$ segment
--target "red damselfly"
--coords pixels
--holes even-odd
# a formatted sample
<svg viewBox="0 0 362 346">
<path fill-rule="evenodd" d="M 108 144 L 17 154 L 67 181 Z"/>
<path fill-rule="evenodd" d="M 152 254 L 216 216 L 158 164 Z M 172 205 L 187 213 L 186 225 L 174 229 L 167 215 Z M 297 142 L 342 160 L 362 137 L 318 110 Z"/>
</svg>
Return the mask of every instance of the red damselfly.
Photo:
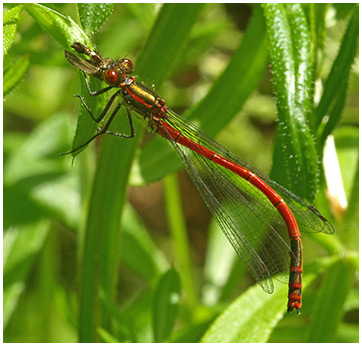
<svg viewBox="0 0 362 346">
<path fill-rule="evenodd" d="M 294 309 L 299 313 L 302 303 L 302 273 L 303 269 L 301 237 L 299 227 L 304 231 L 332 234 L 334 230 L 332 225 L 323 217 L 317 209 L 261 173 L 219 144 L 192 123 L 175 113 L 167 107 L 164 100 L 133 77 L 133 64 L 128 58 L 114 61 L 109 58 L 104 58 L 97 52 L 78 42 L 71 44 L 76 52 L 86 55 L 90 59 L 84 59 L 66 50 L 64 55 L 70 64 L 83 71 L 87 90 L 92 97 L 105 93 L 113 88 L 117 88 L 100 115 L 94 116 L 82 97 L 77 95 L 88 112 L 95 122 L 100 123 L 106 116 L 117 95 L 122 98 L 106 121 L 90 139 L 80 146 L 64 154 L 70 154 L 84 147 L 101 134 L 109 134 L 124 138 L 135 137 L 131 111 L 135 111 L 148 121 L 148 126 L 170 142 L 182 160 L 187 171 L 203 199 L 226 236 L 254 278 L 265 292 L 272 293 L 274 289 L 272 278 L 276 277 L 282 281 L 287 281 L 285 274 L 289 271 L 288 313 Z M 130 126 L 130 134 L 110 132 L 108 128 L 122 105 L 126 108 Z M 108 86 L 98 91 L 91 92 L 86 74 L 106 82 Z M 290 245 L 277 229 L 280 224 L 286 226 Z"/>
</svg>

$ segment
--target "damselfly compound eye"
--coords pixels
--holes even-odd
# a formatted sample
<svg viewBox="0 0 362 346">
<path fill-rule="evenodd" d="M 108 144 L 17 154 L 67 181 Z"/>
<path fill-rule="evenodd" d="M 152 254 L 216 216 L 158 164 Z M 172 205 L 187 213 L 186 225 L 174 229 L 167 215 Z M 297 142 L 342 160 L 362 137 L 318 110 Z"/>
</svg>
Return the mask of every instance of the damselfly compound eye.
<svg viewBox="0 0 362 346">
<path fill-rule="evenodd" d="M 116 71 L 114 70 L 107 70 L 104 74 L 104 78 L 106 83 L 113 86 L 116 86 L 118 82 L 118 76 Z"/>
<path fill-rule="evenodd" d="M 133 73 L 134 66 L 132 61 L 128 59 L 123 59 L 122 61 L 123 71 L 127 74 Z"/>
</svg>

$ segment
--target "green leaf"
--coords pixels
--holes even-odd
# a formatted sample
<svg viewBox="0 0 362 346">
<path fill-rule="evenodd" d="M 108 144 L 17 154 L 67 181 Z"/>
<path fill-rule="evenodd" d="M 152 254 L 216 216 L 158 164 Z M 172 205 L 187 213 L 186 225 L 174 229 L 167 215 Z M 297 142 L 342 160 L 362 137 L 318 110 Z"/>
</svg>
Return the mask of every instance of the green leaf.
<svg viewBox="0 0 362 346">
<path fill-rule="evenodd" d="M 352 3 L 354 2 L 350 3 L 332 3 L 331 6 L 333 6 L 336 12 L 336 19 L 340 20 L 341 19 L 345 18 L 352 12 L 356 9 L 356 3 Z"/>
<path fill-rule="evenodd" d="M 122 219 L 122 227 L 123 231 L 121 239 L 120 254 L 120 259 L 122 263 L 139 275 L 151 281 L 161 273 L 162 269 L 166 268 L 167 262 L 163 255 L 157 248 L 146 229 L 141 225 L 135 212 L 130 207 L 126 207 Z"/>
<path fill-rule="evenodd" d="M 189 119 L 199 125 L 208 135 L 213 136 L 225 126 L 240 109 L 247 98 L 259 83 L 267 63 L 267 46 L 265 28 L 261 11 L 257 8 L 250 22 L 244 37 L 241 43 L 236 50 L 228 66 L 222 74 L 215 82 L 212 88 L 203 100 L 194 108 L 185 113 L 184 117 Z M 142 179 L 146 182 L 151 182 L 160 179 L 166 175 L 176 171 L 183 165 L 171 147 L 167 145 L 163 139 L 157 138 L 144 149 L 141 154 L 139 160 L 139 169 Z M 153 155 L 157 152 L 157 156 Z"/>
<path fill-rule="evenodd" d="M 227 295 L 230 288 L 235 289 L 243 276 L 239 270 L 236 276 L 233 275 L 235 270 L 243 267 L 242 263 L 215 220 L 212 220 L 208 233 L 208 239 L 205 257 L 204 274 L 205 281 L 207 282 L 203 290 L 203 301 L 209 304 L 215 303 L 219 301 L 224 300 Z"/>
<path fill-rule="evenodd" d="M 266 342 L 273 329 L 283 316 L 285 309 L 286 290 L 282 284 L 277 284 L 275 292 L 271 295 L 267 294 L 261 290 L 258 285 L 252 287 L 243 294 L 220 315 L 214 322 L 202 338 L 202 342 L 224 343 L 245 342 Z"/>
<path fill-rule="evenodd" d="M 333 134 L 337 151 L 340 170 L 343 182 L 343 188 L 345 192 L 347 203 L 347 210 L 343 211 L 343 219 L 339 220 L 338 235 L 339 239 L 343 242 L 347 249 L 355 251 L 358 253 L 359 245 L 358 239 L 359 235 L 359 136 L 359 129 L 355 126 L 345 126 L 337 127 Z M 332 171 L 332 172 L 326 172 L 326 177 L 329 173 L 329 181 L 336 173 Z M 337 202 L 340 206 L 339 194 L 337 194 Z"/>
<path fill-rule="evenodd" d="M 75 132 L 73 139 L 72 146 L 71 150 L 78 148 L 88 141 L 95 133 L 99 125 L 93 120 L 88 112 L 81 102 L 74 98 L 79 104 L 79 115 Z M 100 95 L 96 97 L 92 97 L 87 90 L 85 82 L 83 73 L 79 72 L 81 83 L 81 95 L 83 95 L 84 100 L 89 108 L 92 112 L 92 114 L 97 115 L 101 113 L 107 100 L 107 94 Z M 90 91 L 100 90 L 102 82 L 93 78 L 89 80 Z M 72 153 L 73 158 L 74 157 L 80 154 L 87 146 L 77 151 Z"/>
<path fill-rule="evenodd" d="M 179 55 L 185 45 L 193 27 L 205 4 L 172 4 L 163 5 L 147 41 L 143 48 L 142 54 L 137 62 L 137 72 L 143 80 L 154 83 L 159 88 L 176 62 Z M 159 72 L 155 73 L 154 69 L 155 63 Z M 167 45 L 167 53 L 166 55 L 164 47 Z M 177 20 L 177 25 L 171 22 Z M 176 19 L 182 17 L 182 21 Z"/>
<path fill-rule="evenodd" d="M 235 300 L 211 325 L 202 338 L 202 342 L 223 343 L 247 343 L 254 343 L 267 342 L 273 330 L 286 311 L 287 290 L 287 286 L 274 280 L 275 288 L 274 293 L 270 295 L 262 291 L 258 285 L 253 286 Z M 309 274 L 304 276 L 303 289 L 306 289 L 319 273 L 329 267 L 336 260 L 333 258 L 321 260 L 314 266 L 315 270 L 305 269 Z"/>
<path fill-rule="evenodd" d="M 358 243 L 357 241 L 359 233 L 359 160 L 354 173 L 353 185 L 351 189 L 351 193 L 350 197 L 348 201 L 348 208 L 345 215 L 344 220 L 343 229 L 342 227 L 343 233 L 343 237 L 342 237 L 351 249 L 358 251 Z"/>
<path fill-rule="evenodd" d="M 318 55 L 324 52 L 326 36 L 326 17 L 327 11 L 330 5 L 326 3 L 318 4 L 310 4 L 310 20 L 311 32 L 313 44 L 313 50 L 314 56 L 313 60 L 316 64 Z"/>
<path fill-rule="evenodd" d="M 132 325 L 132 322 L 125 313 L 125 312 L 113 298 L 113 297 L 106 294 L 101 288 L 99 291 L 99 297 L 102 303 L 106 308 L 109 314 L 112 318 L 114 323 L 113 325 L 114 329 L 112 330 L 117 330 L 118 343 L 123 342 L 136 342 L 136 341 L 131 334 L 129 326 Z M 112 342 L 107 339 L 111 338 L 115 339 L 116 337 L 106 332 L 103 328 L 99 327 L 97 331 L 101 338 L 105 341 L 104 338 L 106 337 L 107 342 Z M 114 339 L 113 342 L 117 342 Z"/>
<path fill-rule="evenodd" d="M 119 343 L 121 342 L 107 331 L 102 328 L 100 328 L 99 331 L 99 333 L 102 339 L 105 343 Z"/>
<path fill-rule="evenodd" d="M 66 47 L 70 47 L 71 44 L 76 41 L 81 42 L 92 48 L 94 47 L 91 42 L 85 33 L 70 17 L 66 17 L 62 14 L 45 6 L 38 4 L 30 4 L 26 6 L 27 12 L 33 17 L 38 24 L 58 41 L 62 46 Z"/>
<path fill-rule="evenodd" d="M 127 6 L 127 11 L 131 12 L 139 21 L 142 25 L 144 30 L 148 30 L 147 31 L 151 29 L 154 22 L 155 17 L 154 13 L 155 11 L 155 7 L 159 5 L 156 3 L 128 3 L 124 5 Z"/>
<path fill-rule="evenodd" d="M 327 35 L 326 24 L 326 15 L 330 4 L 308 4 L 306 8 L 305 8 L 309 23 L 310 27 L 312 45 L 313 53 L 313 80 L 316 80 L 320 73 L 319 70 L 321 68 L 318 57 L 323 56 L 325 49 L 326 33 Z M 309 119 L 312 123 L 313 130 L 315 133 L 315 119 L 316 118 L 312 117 Z M 312 87 L 311 95 L 314 95 L 315 91 L 315 85 L 313 82 Z M 309 11 L 306 10 L 309 9 Z"/>
<path fill-rule="evenodd" d="M 87 35 L 91 36 L 98 31 L 111 14 L 113 10 L 114 4 L 102 3 L 81 3 L 77 5 L 79 10 L 79 17 L 83 28 Z"/>
<path fill-rule="evenodd" d="M 174 249 L 177 266 L 179 270 L 184 289 L 186 293 L 189 306 L 193 306 L 197 301 L 197 296 L 195 284 L 193 276 L 191 253 L 188 241 L 187 227 L 186 226 L 184 217 L 178 181 L 176 175 L 168 175 L 164 180 L 164 191 L 166 210 L 169 228 L 173 242 L 173 249 Z"/>
<path fill-rule="evenodd" d="M 50 229 L 50 221 L 42 219 L 7 229 L 4 233 L 3 245 L 4 277 L 4 294 L 3 298 L 4 310 L 4 328 L 8 322 L 18 303 L 19 298 L 26 286 L 26 281 L 32 269 L 35 260 L 44 243 L 47 234 Z"/>
<path fill-rule="evenodd" d="M 319 291 L 317 300 L 314 307 L 315 311 L 314 315 L 314 320 L 312 321 L 307 342 L 320 343 L 332 343 L 337 341 L 336 338 L 338 327 L 344 314 L 344 307 L 347 296 L 351 289 L 355 278 L 356 270 L 353 264 L 354 263 L 346 258 L 337 262 L 327 271 L 327 275 L 325 276 L 322 289 Z"/>
<path fill-rule="evenodd" d="M 179 276 L 175 269 L 171 268 L 166 273 L 162 275 L 155 290 L 153 305 L 153 324 L 154 342 L 163 342 L 167 340 L 171 333 L 177 316 L 180 299 L 181 284 Z"/>
<path fill-rule="evenodd" d="M 75 175 L 67 174 L 70 167 L 68 161 L 59 159 L 56 155 L 64 144 L 70 137 L 70 125 L 64 113 L 58 113 L 48 119 L 35 128 L 22 144 L 7 161 L 4 167 L 4 181 L 5 185 L 4 196 L 6 200 L 4 207 L 4 224 L 10 227 L 45 217 L 55 217 L 63 224 L 73 229 L 79 224 L 79 201 L 78 182 Z"/>
<path fill-rule="evenodd" d="M 318 139 L 319 150 L 322 150 L 325 141 L 327 137 L 333 130 L 340 120 L 345 103 L 349 73 L 350 70 L 358 49 L 359 23 L 359 8 L 356 6 L 351 17 L 350 21 L 342 41 L 339 52 L 334 62 L 324 86 L 324 90 L 321 99 L 315 112 L 316 113 L 319 138 Z M 327 121 L 322 121 L 326 115 L 328 116 Z"/>
<path fill-rule="evenodd" d="M 20 13 L 24 7 L 24 5 L 19 5 L 3 13 L 3 56 L 5 57 L 13 42 L 16 32 Z"/>
<path fill-rule="evenodd" d="M 14 61 L 10 67 L 6 69 L 5 74 L 4 72 L 3 87 L 3 93 L 4 97 L 7 94 L 17 86 L 26 73 L 29 67 L 29 55 L 27 55 Z"/>
<path fill-rule="evenodd" d="M 308 124 L 311 112 L 312 59 L 311 38 L 307 22 L 301 5 L 297 4 L 290 5 L 284 4 L 263 4 L 269 41 L 269 47 L 279 119 L 273 156 L 273 164 L 271 175 L 275 180 L 290 189 L 297 194 L 309 200 L 313 200 L 317 189 L 318 177 L 318 159 L 311 131 Z"/>
<path fill-rule="evenodd" d="M 285 286 L 276 282 L 274 295 L 269 295 L 262 291 L 258 285 L 253 286 L 238 298 L 214 321 L 208 330 L 204 335 L 202 339 L 202 343 L 211 343 L 260 342 L 266 342 L 273 329 L 282 317 L 286 308 L 286 293 Z"/>
</svg>

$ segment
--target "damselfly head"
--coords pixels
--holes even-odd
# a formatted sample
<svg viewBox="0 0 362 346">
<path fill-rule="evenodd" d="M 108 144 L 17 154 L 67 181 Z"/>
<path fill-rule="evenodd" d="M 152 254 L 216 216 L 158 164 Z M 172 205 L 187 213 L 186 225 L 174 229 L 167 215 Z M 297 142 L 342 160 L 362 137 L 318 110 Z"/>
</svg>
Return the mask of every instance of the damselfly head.
<svg viewBox="0 0 362 346">
<path fill-rule="evenodd" d="M 104 71 L 103 73 L 105 82 L 110 85 L 113 86 L 119 86 L 120 83 L 124 83 L 127 79 L 127 75 L 132 73 L 133 71 L 133 66 L 134 66 L 132 61 L 128 59 L 122 59 L 117 61 L 109 63 L 108 65 L 104 67 Z"/>
<path fill-rule="evenodd" d="M 81 54 L 87 55 L 90 59 L 84 59 L 75 55 L 71 52 L 65 51 L 65 56 L 69 63 L 86 73 L 105 81 L 108 84 L 112 86 L 118 86 L 128 80 L 127 75 L 132 73 L 134 66 L 132 61 L 126 58 L 115 61 L 109 58 L 104 58 L 96 51 L 91 49 L 85 45 L 79 42 L 74 42 L 71 46 L 75 51 Z"/>
</svg>

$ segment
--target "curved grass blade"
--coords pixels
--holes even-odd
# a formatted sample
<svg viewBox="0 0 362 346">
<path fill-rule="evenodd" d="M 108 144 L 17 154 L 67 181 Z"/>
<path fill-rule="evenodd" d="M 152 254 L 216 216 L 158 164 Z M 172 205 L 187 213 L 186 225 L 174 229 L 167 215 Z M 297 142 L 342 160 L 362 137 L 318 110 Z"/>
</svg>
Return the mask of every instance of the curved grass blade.
<svg viewBox="0 0 362 346">
<path fill-rule="evenodd" d="M 180 302 L 181 286 L 180 277 L 175 269 L 171 268 L 166 273 L 162 275 L 156 287 L 153 302 L 153 324 L 154 342 L 165 342 L 171 334 L 177 316 L 179 303 Z"/>
<path fill-rule="evenodd" d="M 29 61 L 29 55 L 26 55 L 22 57 L 13 62 L 11 66 L 7 68 L 4 72 L 3 87 L 3 94 L 4 96 L 11 92 L 19 83 L 26 73 L 29 67 L 30 62 Z"/>
<path fill-rule="evenodd" d="M 318 147 L 321 153 L 327 136 L 331 133 L 338 123 L 341 117 L 343 108 L 344 108 L 350 70 L 358 49 L 359 23 L 359 15 L 358 8 L 356 5 L 341 44 L 339 52 L 334 62 L 324 86 L 324 90 L 321 99 L 315 112 L 316 113 L 318 130 Z M 327 122 L 322 122 L 322 119 L 328 114 Z"/>
<path fill-rule="evenodd" d="M 113 10 L 114 4 L 102 3 L 78 3 L 79 16 L 82 26 L 87 35 L 91 36 L 98 31 L 111 14 Z"/>
<path fill-rule="evenodd" d="M 283 317 L 285 309 L 283 305 L 285 302 L 285 294 L 286 286 L 276 282 L 274 294 L 270 295 L 263 294 L 257 285 L 253 286 L 235 300 L 212 324 L 202 338 L 202 342 L 223 343 L 241 343 L 252 342 L 254 343 L 267 342 L 272 332 L 279 321 Z M 304 277 L 304 287 L 308 287 L 312 281 L 316 279 L 320 272 L 331 266 L 336 261 L 335 257 L 318 261 L 315 266 L 319 270 L 308 270 L 309 274 Z"/>
<path fill-rule="evenodd" d="M 13 42 L 16 32 L 17 28 L 17 24 L 19 20 L 19 16 L 24 7 L 24 5 L 20 5 L 15 7 L 14 7 L 9 10 L 4 12 L 3 15 L 3 56 L 5 57 Z"/>
<path fill-rule="evenodd" d="M 312 57 L 311 40 L 308 24 L 302 6 L 298 4 L 263 4 L 266 19 L 270 53 L 279 119 L 273 156 L 273 166 L 271 172 L 272 178 L 300 196 L 310 201 L 314 200 L 318 183 L 318 159 L 312 134 L 307 121 L 311 112 Z"/>
</svg>

